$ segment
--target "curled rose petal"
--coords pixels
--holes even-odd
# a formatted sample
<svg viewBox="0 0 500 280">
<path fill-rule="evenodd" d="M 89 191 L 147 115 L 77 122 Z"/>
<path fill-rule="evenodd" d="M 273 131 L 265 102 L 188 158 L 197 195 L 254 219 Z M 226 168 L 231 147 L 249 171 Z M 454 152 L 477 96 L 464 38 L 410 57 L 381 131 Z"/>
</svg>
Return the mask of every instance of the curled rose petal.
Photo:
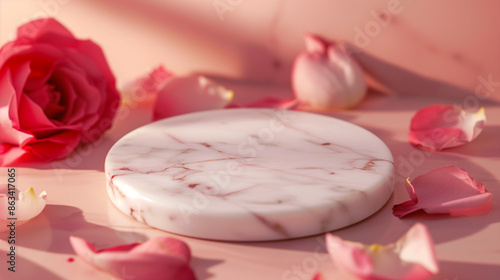
<svg viewBox="0 0 500 280">
<path fill-rule="evenodd" d="M 363 99 L 366 94 L 367 90 L 366 82 L 362 70 L 355 60 L 339 44 L 335 43 L 329 42 L 315 35 L 306 35 L 305 39 L 307 50 L 298 55 L 293 66 L 291 79 L 295 96 L 304 106 L 308 106 L 314 109 L 350 108 L 355 106 Z"/>
<path fill-rule="evenodd" d="M 43 191 L 37 196 L 32 186 L 24 192 L 11 188 L 9 189 L 7 185 L 1 186 L 0 195 L 0 220 L 6 220 L 9 218 L 16 218 L 16 221 L 20 222 L 29 220 L 40 214 L 46 206 L 46 199 L 47 195 L 45 191 Z M 9 210 L 8 206 L 14 206 L 13 211 Z M 17 199 L 14 199 L 17 195 Z"/>
<path fill-rule="evenodd" d="M 195 76 L 178 77 L 174 77 L 168 80 L 164 86 L 159 90 L 154 109 L 154 119 L 156 120 L 177 115 L 198 111 L 224 108 L 233 99 L 233 92 L 229 90 L 209 79 L 203 76 Z"/>
<path fill-rule="evenodd" d="M 368 246 L 361 243 L 344 240 L 329 233 L 326 236 L 327 249 L 333 262 L 340 268 L 363 279 L 385 279 L 412 280 L 427 279 L 439 272 L 439 267 L 434 248 L 434 243 L 427 228 L 424 224 L 418 223 L 410 228 L 407 233 L 396 242 L 385 246 L 375 244 Z"/>
<path fill-rule="evenodd" d="M 455 105 L 432 105 L 419 110 L 412 118 L 410 127 L 409 138 L 410 143 L 416 146 L 438 151 L 444 149 L 462 145 L 475 139 L 481 133 L 486 121 L 485 111 L 482 107 L 476 113 L 469 112 Z"/>
<path fill-rule="evenodd" d="M 124 104 L 128 106 L 145 103 L 152 102 L 155 98 L 157 94 L 160 89 L 168 79 L 168 78 L 172 77 L 172 73 L 165 69 L 164 65 L 160 65 L 144 76 L 140 77 L 124 86 L 122 92 L 122 99 Z"/>
<path fill-rule="evenodd" d="M 492 196 L 481 183 L 470 177 L 466 171 L 454 166 L 444 166 L 417 177 L 411 182 L 407 178 L 406 187 L 411 199 L 411 200 L 393 206 L 393 215 L 401 218 L 418 210 L 422 210 L 429 214 L 446 213 L 458 215 L 471 213 L 487 204 L 491 200 Z"/>
<path fill-rule="evenodd" d="M 196 278 L 189 265 L 191 255 L 189 247 L 183 242 L 177 239 L 168 237 L 154 237 L 143 243 L 135 243 L 99 250 L 83 238 L 74 236 L 70 236 L 70 242 L 73 249 L 78 256 L 91 265 L 108 272 L 121 279 L 148 280 L 192 280 Z"/>
</svg>

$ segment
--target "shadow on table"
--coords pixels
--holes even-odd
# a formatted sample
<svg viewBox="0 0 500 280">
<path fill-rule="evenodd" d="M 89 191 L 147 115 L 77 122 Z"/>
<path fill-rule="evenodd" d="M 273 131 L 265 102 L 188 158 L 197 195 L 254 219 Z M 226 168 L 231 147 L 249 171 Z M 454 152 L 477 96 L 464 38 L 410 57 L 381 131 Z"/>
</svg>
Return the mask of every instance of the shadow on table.
<svg viewBox="0 0 500 280">
<path fill-rule="evenodd" d="M 208 270 L 209 268 L 222 263 L 224 262 L 224 260 L 208 259 L 200 258 L 193 256 L 192 260 L 191 261 L 191 266 L 194 271 L 197 278 L 198 279 L 208 279 L 216 275 L 212 274 L 214 273 L 209 273 Z"/>
<path fill-rule="evenodd" d="M 133 232 L 121 231 L 115 230 L 105 226 L 87 222 L 82 212 L 79 208 L 62 205 L 50 205 L 49 203 L 40 215 L 24 225 L 20 226 L 17 231 L 19 246 L 45 251 L 67 254 L 74 254 L 69 241 L 69 236 L 73 235 L 81 237 L 89 241 L 98 249 L 129 243 L 128 241 L 124 242 L 124 239 L 131 240 L 135 240 L 135 242 L 148 240 L 145 235 Z"/>
<path fill-rule="evenodd" d="M 500 144 L 499 140 L 500 132 L 500 125 L 489 125 L 487 123 L 480 135 L 471 143 L 466 144 L 462 146 L 442 151 L 445 153 L 447 153 L 465 156 L 470 156 L 491 158 L 495 157 L 500 159 Z"/>
<path fill-rule="evenodd" d="M 456 262 L 450 261 L 439 261 L 440 269 L 440 273 L 435 276 L 430 278 L 430 280 L 474 280 L 478 279 L 485 280 L 495 280 L 500 279 L 500 266 L 494 265 L 475 263 Z"/>
<path fill-rule="evenodd" d="M 43 279 L 59 280 L 63 280 L 65 278 L 62 278 L 33 262 L 27 259 L 22 257 L 22 249 L 16 248 L 17 252 L 16 261 L 15 272 L 11 272 L 7 270 L 10 265 L 2 263 L 0 274 L 0 279 L 4 280 L 9 279 L 42 279 L 41 277 L 43 274 Z M 4 256 L 8 253 L 0 250 L 0 255 Z M 1 259 L 4 260 L 4 258 Z"/>
</svg>

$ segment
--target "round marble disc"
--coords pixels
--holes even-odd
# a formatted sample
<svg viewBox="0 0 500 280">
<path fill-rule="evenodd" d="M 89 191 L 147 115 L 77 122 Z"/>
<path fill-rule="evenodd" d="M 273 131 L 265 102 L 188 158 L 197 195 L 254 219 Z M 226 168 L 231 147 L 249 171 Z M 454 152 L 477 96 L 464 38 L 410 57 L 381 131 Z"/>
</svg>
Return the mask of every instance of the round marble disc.
<svg viewBox="0 0 500 280">
<path fill-rule="evenodd" d="M 108 194 L 111 200 L 120 210 L 147 225 L 170 232 L 194 237 L 218 240 L 243 241 L 279 240 L 307 236 L 335 230 L 358 222 L 374 213 L 386 203 L 393 190 L 393 160 L 390 150 L 380 139 L 366 130 L 350 123 L 333 118 L 304 112 L 263 109 L 226 109 L 188 114 L 162 120 L 134 130 L 118 141 L 110 150 L 105 163 Z"/>
</svg>

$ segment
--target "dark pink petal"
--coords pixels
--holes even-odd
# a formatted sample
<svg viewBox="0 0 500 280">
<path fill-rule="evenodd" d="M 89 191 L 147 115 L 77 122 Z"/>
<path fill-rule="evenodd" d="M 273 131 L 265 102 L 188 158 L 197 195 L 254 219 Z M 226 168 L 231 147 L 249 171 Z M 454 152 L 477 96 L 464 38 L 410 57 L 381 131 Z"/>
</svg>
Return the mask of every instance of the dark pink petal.
<svg viewBox="0 0 500 280">
<path fill-rule="evenodd" d="M 252 103 L 246 104 L 241 104 L 233 103 L 229 104 L 226 108 L 269 108 L 287 110 L 293 109 L 299 105 L 299 103 L 297 99 L 286 99 L 268 98 L 264 98 L 262 99 Z"/>
<path fill-rule="evenodd" d="M 187 263 L 189 263 L 191 259 L 191 253 L 188 246 L 183 242 L 177 239 L 173 238 L 157 237 L 159 238 L 153 238 L 141 244 L 141 246 L 137 246 L 132 249 L 131 253 L 137 254 L 141 254 L 162 255 L 166 254 L 177 257 L 183 260 Z"/>
<path fill-rule="evenodd" d="M 432 105 L 419 110 L 413 117 L 410 126 L 409 139 L 410 143 L 416 146 L 438 151 L 444 149 L 462 145 L 475 139 L 480 133 L 485 125 L 486 119 L 483 107 L 474 113 L 466 111 L 455 105 Z"/>
<path fill-rule="evenodd" d="M 56 134 L 52 136 L 43 139 L 39 139 L 33 138 L 20 145 L 24 150 L 28 151 L 42 160 L 49 161 L 60 159 L 70 154 L 76 147 L 80 141 L 81 133 L 76 131 L 69 130 L 65 131 L 60 131 Z"/>
<path fill-rule="evenodd" d="M 74 39 L 72 33 L 61 24 L 52 18 L 42 18 L 40 19 L 34 20 L 27 23 L 18 28 L 17 35 L 19 39 L 32 40 L 36 40 L 40 38 L 47 36 L 59 36 L 63 38 L 67 38 Z"/>
<path fill-rule="evenodd" d="M 136 243 L 109 248 L 102 250 L 98 250 L 90 243 L 84 239 L 70 235 L 70 242 L 76 254 L 86 262 L 93 266 L 106 271 L 121 279 L 125 279 L 148 280 L 192 280 L 196 278 L 193 272 L 189 266 L 190 256 L 190 251 L 188 246 L 183 242 L 174 238 L 164 237 L 154 237 L 143 243 Z"/>
<path fill-rule="evenodd" d="M 422 210 L 430 214 L 440 213 L 457 214 L 468 214 L 487 204 L 492 199 L 492 194 L 488 192 L 484 186 L 469 176 L 466 171 L 454 166 L 446 166 L 431 171 L 426 174 L 416 177 L 411 183 L 407 179 L 407 189 L 412 199 L 393 206 L 393 214 L 400 218 L 415 211 Z"/>
</svg>

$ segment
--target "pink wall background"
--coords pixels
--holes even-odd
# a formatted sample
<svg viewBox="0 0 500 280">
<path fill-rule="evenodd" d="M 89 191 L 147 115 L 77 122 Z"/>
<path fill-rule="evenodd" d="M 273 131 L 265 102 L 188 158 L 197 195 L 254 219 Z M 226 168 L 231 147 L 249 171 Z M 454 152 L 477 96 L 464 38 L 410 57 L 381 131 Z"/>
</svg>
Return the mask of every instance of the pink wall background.
<svg viewBox="0 0 500 280">
<path fill-rule="evenodd" d="M 432 1 L 390 0 L 360 1 L 224 0 L 104 0 L 59 0 L 45 1 L 23 0 L 0 0 L 0 44 L 10 39 L 17 25 L 40 16 L 54 16 L 71 29 L 79 38 L 91 38 L 103 47 L 118 78 L 122 84 L 160 63 L 177 73 L 202 72 L 233 79 L 289 85 L 290 72 L 294 57 L 304 48 L 302 36 L 305 32 L 318 33 L 328 38 L 350 42 L 362 51 L 354 56 L 383 84 L 383 91 L 415 95 L 457 94 L 462 100 L 479 89 L 479 101 L 484 95 L 500 101 L 500 33 L 497 29 L 500 24 L 500 0 L 470 1 Z M 126 60 L 128 67 L 123 67 Z"/>
</svg>

